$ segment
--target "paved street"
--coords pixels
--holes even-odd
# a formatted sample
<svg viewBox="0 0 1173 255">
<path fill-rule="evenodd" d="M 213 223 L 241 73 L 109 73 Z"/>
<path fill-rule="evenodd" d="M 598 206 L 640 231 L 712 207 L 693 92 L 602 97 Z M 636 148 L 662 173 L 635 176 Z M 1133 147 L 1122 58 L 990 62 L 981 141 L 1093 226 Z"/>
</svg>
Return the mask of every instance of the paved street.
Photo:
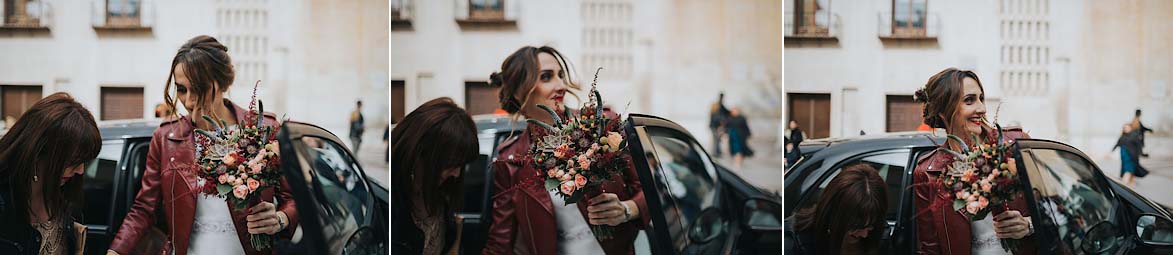
<svg viewBox="0 0 1173 255">
<path fill-rule="evenodd" d="M 360 165 L 369 177 L 378 181 L 386 186 L 390 184 L 388 168 L 387 153 L 387 146 L 382 141 L 384 130 L 381 128 L 368 128 L 364 134 L 363 140 L 357 156 Z M 350 138 L 342 138 L 348 140 Z"/>
<path fill-rule="evenodd" d="M 1145 149 L 1151 156 L 1148 158 L 1141 158 L 1141 165 L 1150 171 L 1150 174 L 1143 178 L 1138 178 L 1133 189 L 1142 195 L 1156 202 L 1166 205 L 1173 205 L 1173 152 L 1160 150 L 1169 147 L 1161 146 L 1163 141 L 1158 140 L 1147 145 Z M 1119 159 L 1119 152 L 1117 151 L 1112 155 L 1106 158 L 1102 156 L 1097 157 L 1093 156 L 1096 163 L 1108 177 L 1120 181 L 1120 171 L 1121 165 Z"/>
<path fill-rule="evenodd" d="M 783 184 L 783 151 L 780 149 L 775 149 L 774 144 L 768 141 L 756 140 L 750 142 L 752 148 L 754 148 L 755 153 L 754 157 L 745 159 L 741 170 L 734 169 L 732 157 L 727 154 L 720 158 L 715 159 L 717 163 L 730 169 L 748 182 L 756 186 L 771 192 L 781 192 Z M 706 150 L 712 150 L 706 147 Z"/>
</svg>

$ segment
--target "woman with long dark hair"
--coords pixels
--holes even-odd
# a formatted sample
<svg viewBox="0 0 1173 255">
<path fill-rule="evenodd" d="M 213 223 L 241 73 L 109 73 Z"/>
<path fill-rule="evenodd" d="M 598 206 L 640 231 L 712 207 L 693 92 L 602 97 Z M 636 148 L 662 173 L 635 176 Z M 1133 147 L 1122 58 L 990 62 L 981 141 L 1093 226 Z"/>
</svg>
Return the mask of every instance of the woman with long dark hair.
<svg viewBox="0 0 1173 255">
<path fill-rule="evenodd" d="M 881 233 L 885 228 L 885 218 L 888 206 L 886 184 L 873 167 L 865 163 L 847 166 L 828 183 L 815 207 L 803 209 L 790 219 L 787 226 L 793 226 L 787 233 L 786 252 L 790 254 L 879 254 Z"/>
<path fill-rule="evenodd" d="M 391 136 L 392 161 L 391 166 L 392 254 L 446 254 L 458 245 L 454 212 L 463 204 L 463 181 L 461 172 L 464 166 L 478 157 L 478 143 L 475 124 L 467 113 L 448 98 L 438 98 L 429 101 L 407 115 L 394 129 Z"/>
<path fill-rule="evenodd" d="M 85 231 L 83 225 L 75 222 L 78 215 L 70 214 L 82 205 L 82 192 L 83 178 L 78 176 L 84 173 L 84 165 L 95 158 L 100 150 L 102 141 L 94 118 L 86 108 L 65 93 L 55 93 L 40 100 L 27 110 L 0 141 L 0 254 L 79 254 L 83 251 Z"/>
<path fill-rule="evenodd" d="M 224 121 L 228 129 L 239 129 L 239 123 L 247 119 L 248 111 L 225 98 L 225 94 L 234 82 L 234 67 L 225 47 L 213 37 L 202 35 L 191 39 L 179 49 L 173 59 L 164 94 L 165 102 L 171 107 L 181 103 L 190 114 L 166 121 L 155 130 L 150 143 L 145 170 L 142 175 L 141 188 L 111 245 L 108 253 L 121 254 L 131 253 L 141 239 L 156 222 L 156 217 L 164 217 L 168 233 L 163 252 L 178 254 L 272 254 L 272 249 L 255 250 L 251 242 L 249 234 L 270 234 L 286 240 L 292 237 L 297 225 L 298 215 L 288 182 L 283 178 L 276 187 L 262 192 L 259 204 L 243 210 L 232 209 L 229 203 L 221 198 L 201 195 L 198 189 L 200 177 L 193 170 L 197 154 L 194 140 L 197 129 L 211 130 L 215 125 L 198 116 L 210 116 Z M 267 112 L 262 115 L 263 125 L 278 126 L 275 115 Z M 175 98 L 171 96 L 171 87 L 175 87 Z"/>
</svg>

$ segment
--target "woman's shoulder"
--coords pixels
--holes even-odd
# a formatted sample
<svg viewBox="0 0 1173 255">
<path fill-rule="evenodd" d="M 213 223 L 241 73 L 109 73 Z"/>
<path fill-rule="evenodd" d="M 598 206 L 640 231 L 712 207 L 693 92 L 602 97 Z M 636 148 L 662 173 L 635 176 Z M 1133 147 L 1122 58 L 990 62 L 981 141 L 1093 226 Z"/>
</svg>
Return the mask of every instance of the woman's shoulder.
<svg viewBox="0 0 1173 255">
<path fill-rule="evenodd" d="M 181 116 L 177 118 L 169 118 L 161 123 L 158 128 L 157 127 L 153 133 L 153 139 L 162 138 L 181 138 L 192 131 L 191 121 L 189 116 Z"/>
<path fill-rule="evenodd" d="M 934 150 L 917 158 L 915 169 L 915 171 L 921 172 L 926 171 L 938 171 L 943 170 L 945 165 L 949 164 L 954 158 L 949 153 L 936 150 Z"/>
</svg>

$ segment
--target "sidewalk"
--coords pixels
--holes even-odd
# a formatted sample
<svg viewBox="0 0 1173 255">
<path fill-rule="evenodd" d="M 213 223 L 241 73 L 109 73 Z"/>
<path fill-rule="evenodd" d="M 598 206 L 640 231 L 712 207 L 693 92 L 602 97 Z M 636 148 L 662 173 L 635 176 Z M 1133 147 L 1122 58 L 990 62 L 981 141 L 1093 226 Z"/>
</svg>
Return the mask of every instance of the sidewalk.
<svg viewBox="0 0 1173 255">
<path fill-rule="evenodd" d="M 743 162 L 742 169 L 735 169 L 733 163 L 733 159 L 727 152 L 727 148 L 728 144 L 723 144 L 722 152 L 725 153 L 719 158 L 714 157 L 714 161 L 718 164 L 724 166 L 732 171 L 748 182 L 769 192 L 781 192 L 783 184 L 783 173 L 784 169 L 783 162 L 783 151 L 776 149 L 773 143 L 767 141 L 757 140 L 751 140 L 750 145 L 755 151 L 755 157 L 746 158 Z M 713 149 L 706 148 L 711 154 Z"/>
<path fill-rule="evenodd" d="M 1149 158 L 1141 158 L 1140 164 L 1150 171 L 1150 174 L 1143 178 L 1137 178 L 1136 185 L 1133 190 L 1145 197 L 1150 199 L 1160 204 L 1173 206 L 1173 156 L 1167 155 L 1158 155 L 1153 152 Z M 1107 158 L 1101 157 L 1097 159 L 1093 159 L 1107 177 L 1122 183 L 1120 175 L 1121 164 L 1118 156 L 1114 156 Z M 1150 147 L 1152 151 L 1158 151 L 1154 147 Z"/>
<path fill-rule="evenodd" d="M 364 133 L 361 146 L 356 156 L 359 164 L 369 177 L 389 188 L 390 181 L 389 176 L 387 156 L 387 147 L 382 140 L 384 132 L 383 127 L 378 128 L 368 128 Z"/>
</svg>

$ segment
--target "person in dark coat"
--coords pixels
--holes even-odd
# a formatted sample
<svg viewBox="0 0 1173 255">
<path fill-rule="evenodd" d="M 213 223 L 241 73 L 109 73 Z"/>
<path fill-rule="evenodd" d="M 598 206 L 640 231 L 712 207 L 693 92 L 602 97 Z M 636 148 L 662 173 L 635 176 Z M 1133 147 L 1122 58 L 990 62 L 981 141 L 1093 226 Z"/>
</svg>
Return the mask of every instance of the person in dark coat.
<svg viewBox="0 0 1173 255">
<path fill-rule="evenodd" d="M 730 153 L 734 158 L 734 167 L 737 169 L 741 169 L 742 162 L 746 156 L 752 156 L 753 152 L 751 148 L 748 145 L 748 139 L 752 134 L 748 126 L 747 120 L 742 114 L 739 108 L 734 107 L 730 112 L 730 116 L 726 122 L 726 126 L 730 142 Z"/>
<path fill-rule="evenodd" d="M 1143 151 L 1143 148 L 1145 144 L 1145 133 L 1150 133 L 1154 130 L 1147 127 L 1141 123 L 1141 117 L 1142 111 L 1136 108 L 1134 118 L 1131 123 L 1131 128 L 1139 133 L 1139 140 L 1140 150 L 1133 152 L 1142 157 L 1148 157 L 1148 154 Z"/>
<path fill-rule="evenodd" d="M 823 191 L 816 204 L 809 206 L 803 205 L 794 216 L 786 219 L 784 238 L 785 254 L 880 254 L 882 233 L 886 226 L 886 217 L 888 205 L 887 186 L 874 167 L 866 163 L 861 163 L 847 166 L 832 180 Z"/>
<path fill-rule="evenodd" d="M 85 247 L 85 226 L 77 222 L 83 215 L 77 214 L 83 204 L 85 163 L 96 158 L 101 148 L 101 135 L 93 117 L 87 109 L 67 94 L 59 92 L 39 100 L 27 110 L 0 141 L 0 254 L 79 254 Z"/>
<path fill-rule="evenodd" d="M 723 102 L 724 94 L 720 92 L 718 101 L 711 106 L 710 113 L 710 121 L 709 126 L 711 133 L 714 152 L 713 156 L 718 158 L 721 157 L 721 138 L 725 135 L 724 128 L 725 123 L 730 114 L 729 110 L 724 106 Z"/>
<path fill-rule="evenodd" d="M 409 114 L 391 131 L 394 138 L 391 145 L 392 155 L 397 159 L 390 164 L 391 185 L 390 189 L 391 227 L 391 254 L 448 254 L 450 250 L 460 246 L 460 230 L 454 214 L 463 203 L 462 172 L 463 166 L 479 157 L 475 124 L 469 115 L 449 98 L 438 98 L 425 103 Z"/>
<path fill-rule="evenodd" d="M 1135 186 L 1135 177 L 1143 177 L 1142 172 L 1148 172 L 1139 163 L 1139 153 L 1143 145 L 1143 130 L 1134 130 L 1132 124 L 1125 124 L 1122 133 L 1112 150 L 1120 147 L 1121 163 L 1121 180 L 1130 187 Z"/>
<path fill-rule="evenodd" d="M 786 167 L 788 168 L 798 160 L 799 160 L 802 154 L 801 150 L 799 147 L 804 138 L 802 132 L 802 131 L 796 121 L 792 120 L 789 122 L 789 126 L 790 134 L 785 138 L 786 144 L 786 149 L 785 156 L 787 164 Z"/>
</svg>

